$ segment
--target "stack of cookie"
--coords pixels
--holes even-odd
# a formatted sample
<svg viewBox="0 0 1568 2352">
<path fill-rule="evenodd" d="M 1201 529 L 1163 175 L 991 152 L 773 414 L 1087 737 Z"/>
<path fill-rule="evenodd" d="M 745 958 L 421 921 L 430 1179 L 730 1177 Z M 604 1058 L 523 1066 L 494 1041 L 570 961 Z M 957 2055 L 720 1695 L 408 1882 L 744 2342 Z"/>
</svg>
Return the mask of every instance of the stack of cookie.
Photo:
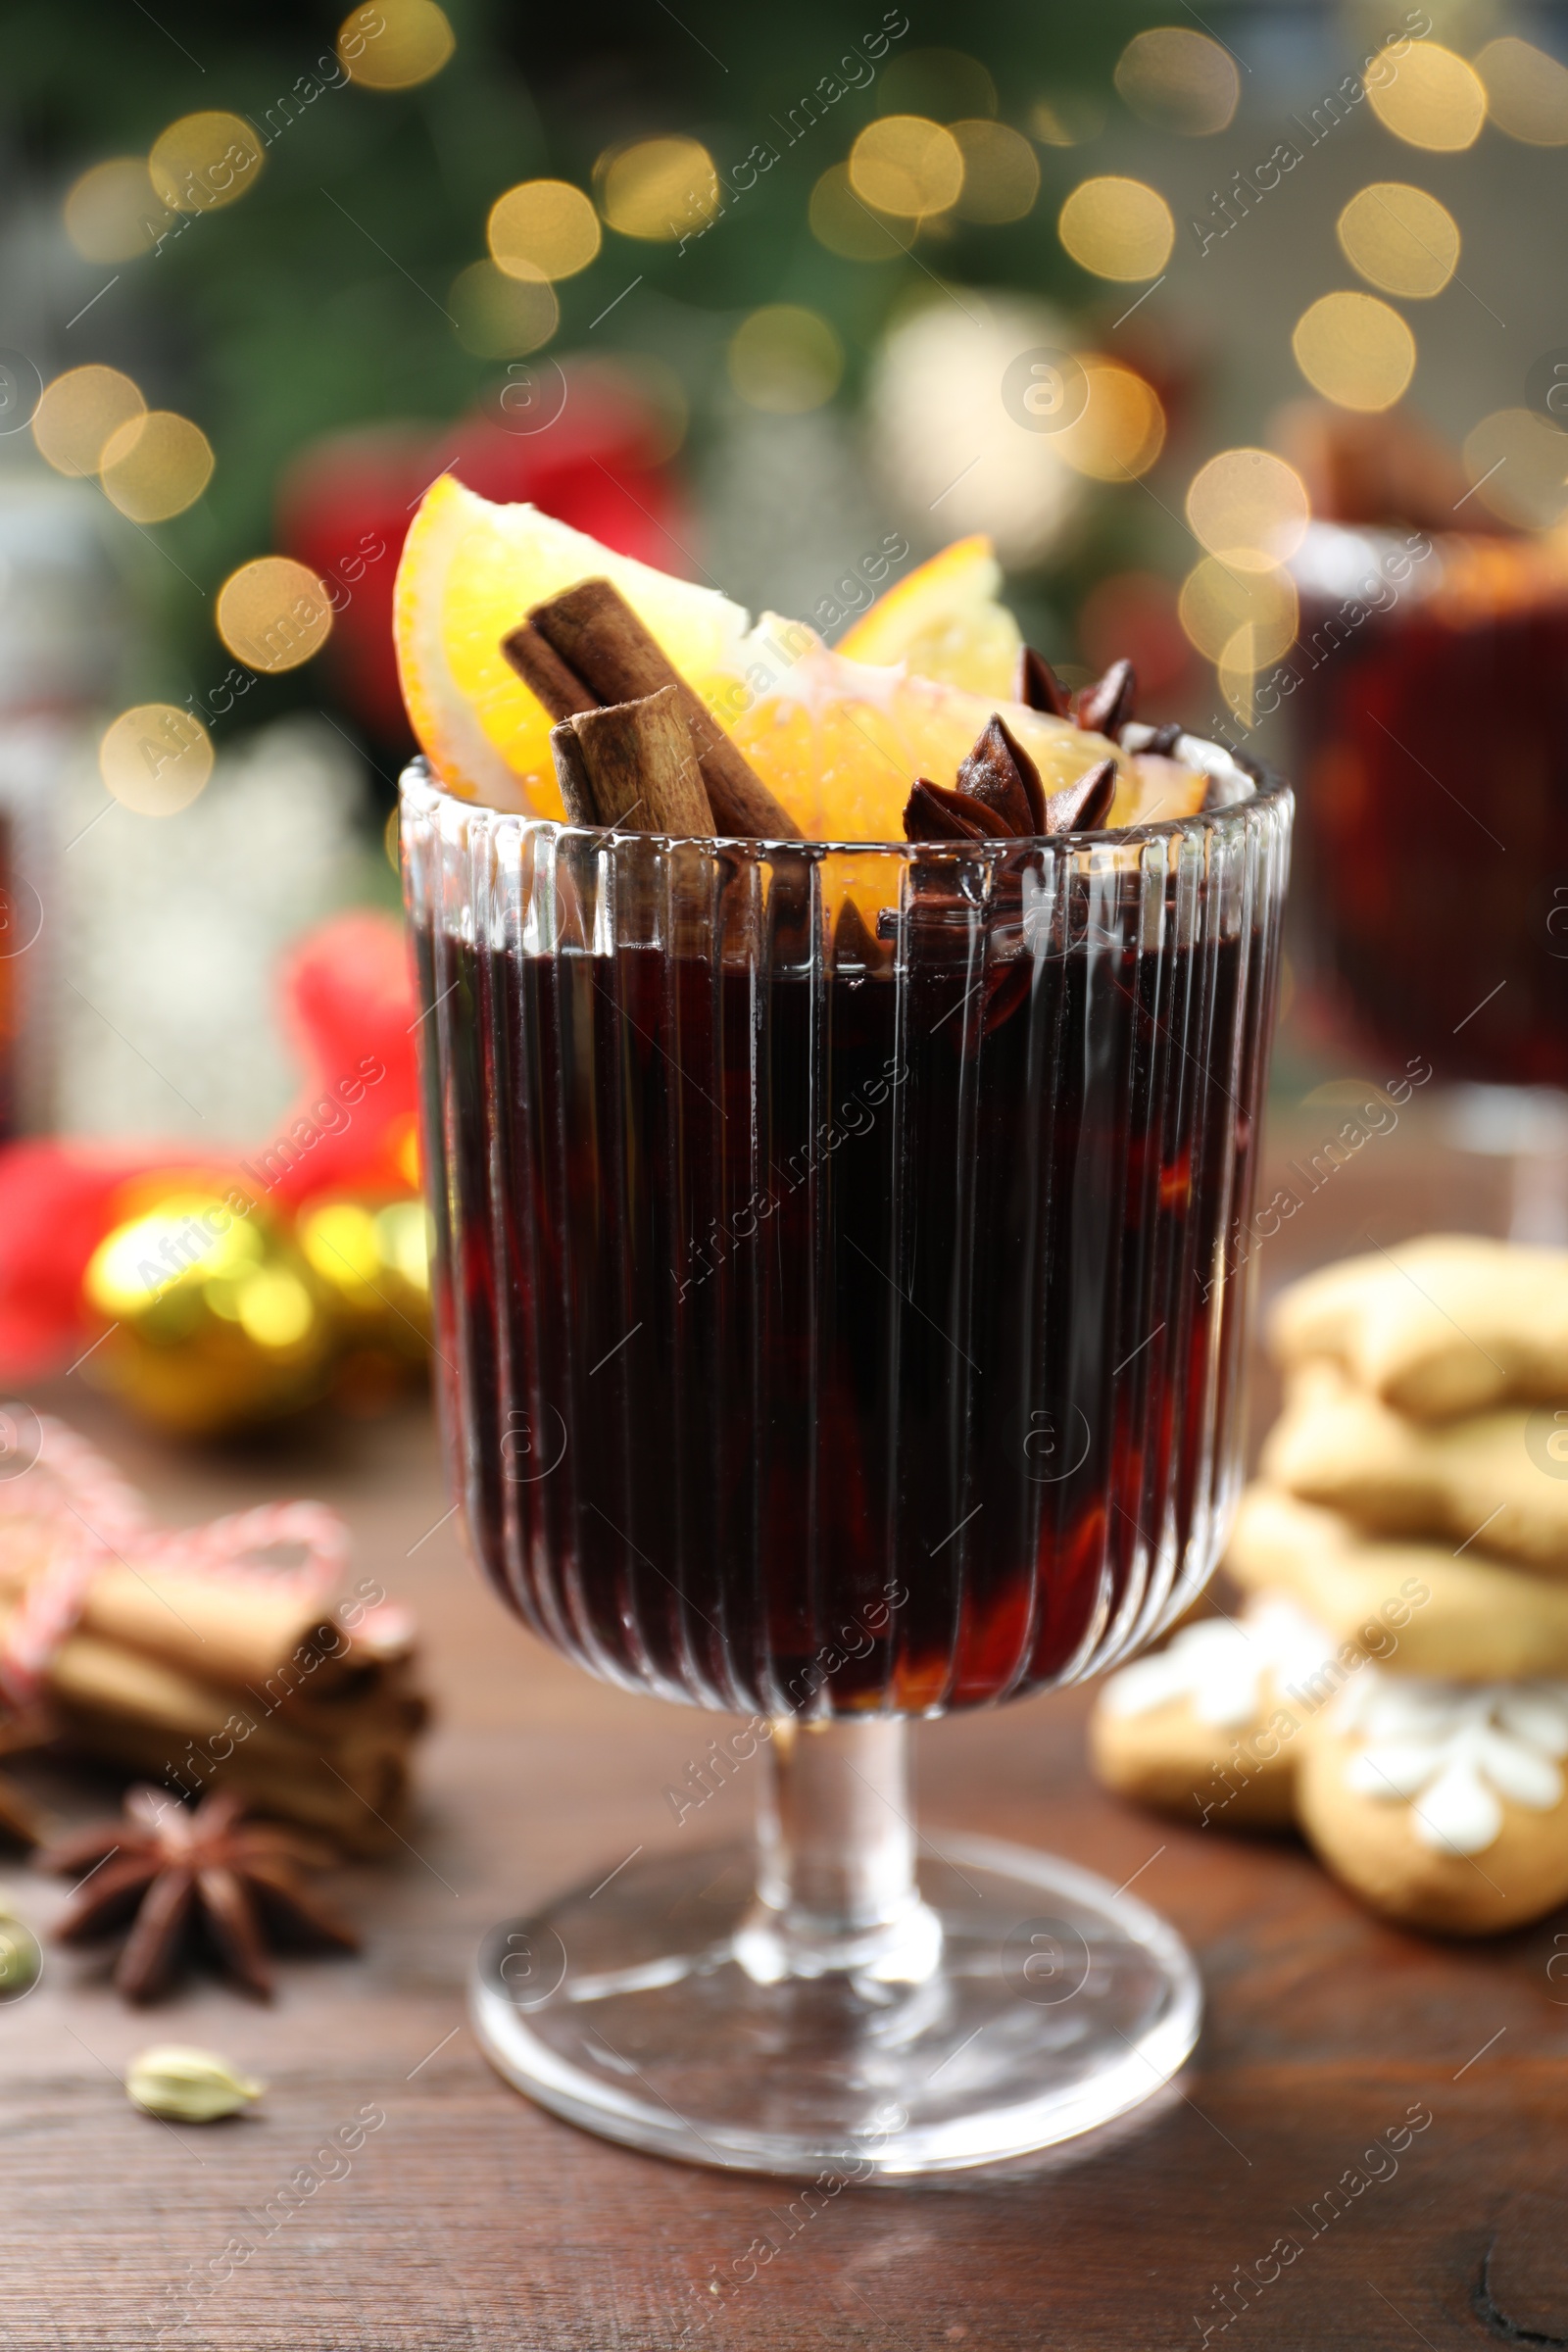
<svg viewBox="0 0 1568 2352">
<path fill-rule="evenodd" d="M 1269 1341 L 1286 1379 L 1286 1408 L 1263 1448 L 1260 1480 L 1244 1495 L 1226 1564 L 1247 1597 L 1241 1613 L 1190 1624 L 1160 1652 L 1111 1677 L 1091 1727 L 1095 1767 L 1108 1786 L 1214 1827 L 1299 1826 L 1328 1867 L 1380 1911 L 1414 1925 L 1464 1935 L 1494 1933 L 1543 1915 L 1568 1893 L 1568 1252 L 1459 1237 L 1431 1237 L 1332 1266 L 1285 1291 L 1273 1311 Z"/>
</svg>

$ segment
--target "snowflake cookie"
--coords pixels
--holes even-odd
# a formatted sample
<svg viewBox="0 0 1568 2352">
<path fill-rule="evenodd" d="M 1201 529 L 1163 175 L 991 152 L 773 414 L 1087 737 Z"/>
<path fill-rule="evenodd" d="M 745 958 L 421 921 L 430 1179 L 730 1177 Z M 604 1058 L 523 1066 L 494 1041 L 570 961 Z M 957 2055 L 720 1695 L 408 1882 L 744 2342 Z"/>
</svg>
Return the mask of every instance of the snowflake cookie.
<svg viewBox="0 0 1568 2352">
<path fill-rule="evenodd" d="M 1090 1725 L 1091 1755 L 1099 1779 L 1114 1790 L 1199 1823 L 1240 1828 L 1286 1827 L 1294 1820 L 1298 1735 L 1345 1679 L 1332 1639 L 1287 1596 L 1259 1595 L 1250 1601 L 1243 1618 L 1204 1618 L 1180 1630 L 1165 1648 L 1114 1673 L 1102 1688 Z"/>
<path fill-rule="evenodd" d="M 1544 1679 L 1478 1684 L 1387 1674 L 1369 1666 L 1330 1708 L 1303 1752 L 1296 1790 L 1299 1825 L 1324 1862 L 1373 1908 L 1409 1924 L 1456 1935 L 1492 1934 L 1539 1917 L 1568 1897 L 1568 1682 Z"/>
</svg>

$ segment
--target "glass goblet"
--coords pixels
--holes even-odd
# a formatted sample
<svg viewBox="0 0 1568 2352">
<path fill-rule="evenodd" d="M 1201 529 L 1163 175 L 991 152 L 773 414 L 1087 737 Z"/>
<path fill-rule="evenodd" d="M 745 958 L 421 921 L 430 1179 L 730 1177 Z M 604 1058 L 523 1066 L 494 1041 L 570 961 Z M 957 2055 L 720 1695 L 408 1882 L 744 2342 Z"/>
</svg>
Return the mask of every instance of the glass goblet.
<svg viewBox="0 0 1568 2352">
<path fill-rule="evenodd" d="M 593 831 L 471 806 L 416 765 L 403 781 L 404 874 L 417 968 L 445 1438 L 472 1552 L 538 1636 L 607 1681 L 743 1721 L 703 1724 L 689 1772 L 663 1794 L 668 1840 L 492 1932 L 473 1987 L 478 2035 L 501 2072 L 548 2107 L 611 2137 L 704 2163 L 856 2180 L 956 2168 L 1043 2147 L 1137 2105 L 1181 2066 L 1199 2027 L 1198 1980 L 1178 1937 L 1139 1900 L 1075 1866 L 987 1838 L 918 1833 L 907 1788 L 907 1724 L 1065 1685 L 1131 1654 L 1184 1607 L 1213 1568 L 1239 1486 L 1241 1375 L 1250 1271 L 1233 1241 L 1250 1216 L 1290 832 L 1290 792 L 1185 739 L 1177 754 L 1209 771 L 1202 814 L 1116 834 L 951 845 L 717 843 Z M 714 1852 L 699 1827 L 704 1793 L 740 1771 L 759 1783 L 758 1845 Z"/>
</svg>

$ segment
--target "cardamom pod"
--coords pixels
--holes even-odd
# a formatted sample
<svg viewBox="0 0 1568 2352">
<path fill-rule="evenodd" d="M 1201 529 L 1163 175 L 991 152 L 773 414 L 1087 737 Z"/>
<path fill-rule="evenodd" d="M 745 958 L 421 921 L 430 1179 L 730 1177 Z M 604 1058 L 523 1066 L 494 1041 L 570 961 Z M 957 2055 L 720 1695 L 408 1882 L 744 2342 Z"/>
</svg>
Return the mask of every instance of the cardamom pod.
<svg viewBox="0 0 1568 2352">
<path fill-rule="evenodd" d="M 162 2119 L 191 2123 L 210 2122 L 234 2113 L 261 2096 L 267 2086 L 261 2081 L 238 2074 L 221 2055 L 183 2045 L 159 2045 L 144 2050 L 130 2060 L 124 2086 L 133 2104 Z"/>
<path fill-rule="evenodd" d="M 41 1971 L 42 1955 L 36 1938 L 24 1923 L 9 1913 L 0 1913 L 0 2002 L 21 1998 L 34 1986 Z"/>
</svg>

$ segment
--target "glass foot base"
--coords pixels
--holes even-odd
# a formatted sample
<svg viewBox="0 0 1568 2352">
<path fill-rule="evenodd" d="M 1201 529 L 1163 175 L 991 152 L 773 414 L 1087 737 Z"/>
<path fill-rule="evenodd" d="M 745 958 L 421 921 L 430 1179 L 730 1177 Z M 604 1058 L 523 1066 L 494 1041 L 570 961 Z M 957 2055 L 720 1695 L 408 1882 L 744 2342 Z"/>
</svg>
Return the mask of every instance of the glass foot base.
<svg viewBox="0 0 1568 2352">
<path fill-rule="evenodd" d="M 1178 2070 L 1197 2040 L 1201 2001 L 1196 1970 L 1179 1936 L 1143 1903 L 1065 1862 L 985 1838 L 953 1838 L 919 1867 L 920 1914 L 901 1927 L 895 1958 L 781 1976 L 758 1955 L 780 1947 L 756 1900 L 756 1850 L 740 1846 L 639 1859 L 599 1884 L 495 1929 L 481 1947 L 471 2003 L 477 2036 L 499 2073 L 549 2109 L 604 2136 L 691 2162 L 798 2177 L 832 2173 L 829 2186 L 957 2169 L 1023 2155 L 1094 2129 L 1145 2101 Z"/>
</svg>

